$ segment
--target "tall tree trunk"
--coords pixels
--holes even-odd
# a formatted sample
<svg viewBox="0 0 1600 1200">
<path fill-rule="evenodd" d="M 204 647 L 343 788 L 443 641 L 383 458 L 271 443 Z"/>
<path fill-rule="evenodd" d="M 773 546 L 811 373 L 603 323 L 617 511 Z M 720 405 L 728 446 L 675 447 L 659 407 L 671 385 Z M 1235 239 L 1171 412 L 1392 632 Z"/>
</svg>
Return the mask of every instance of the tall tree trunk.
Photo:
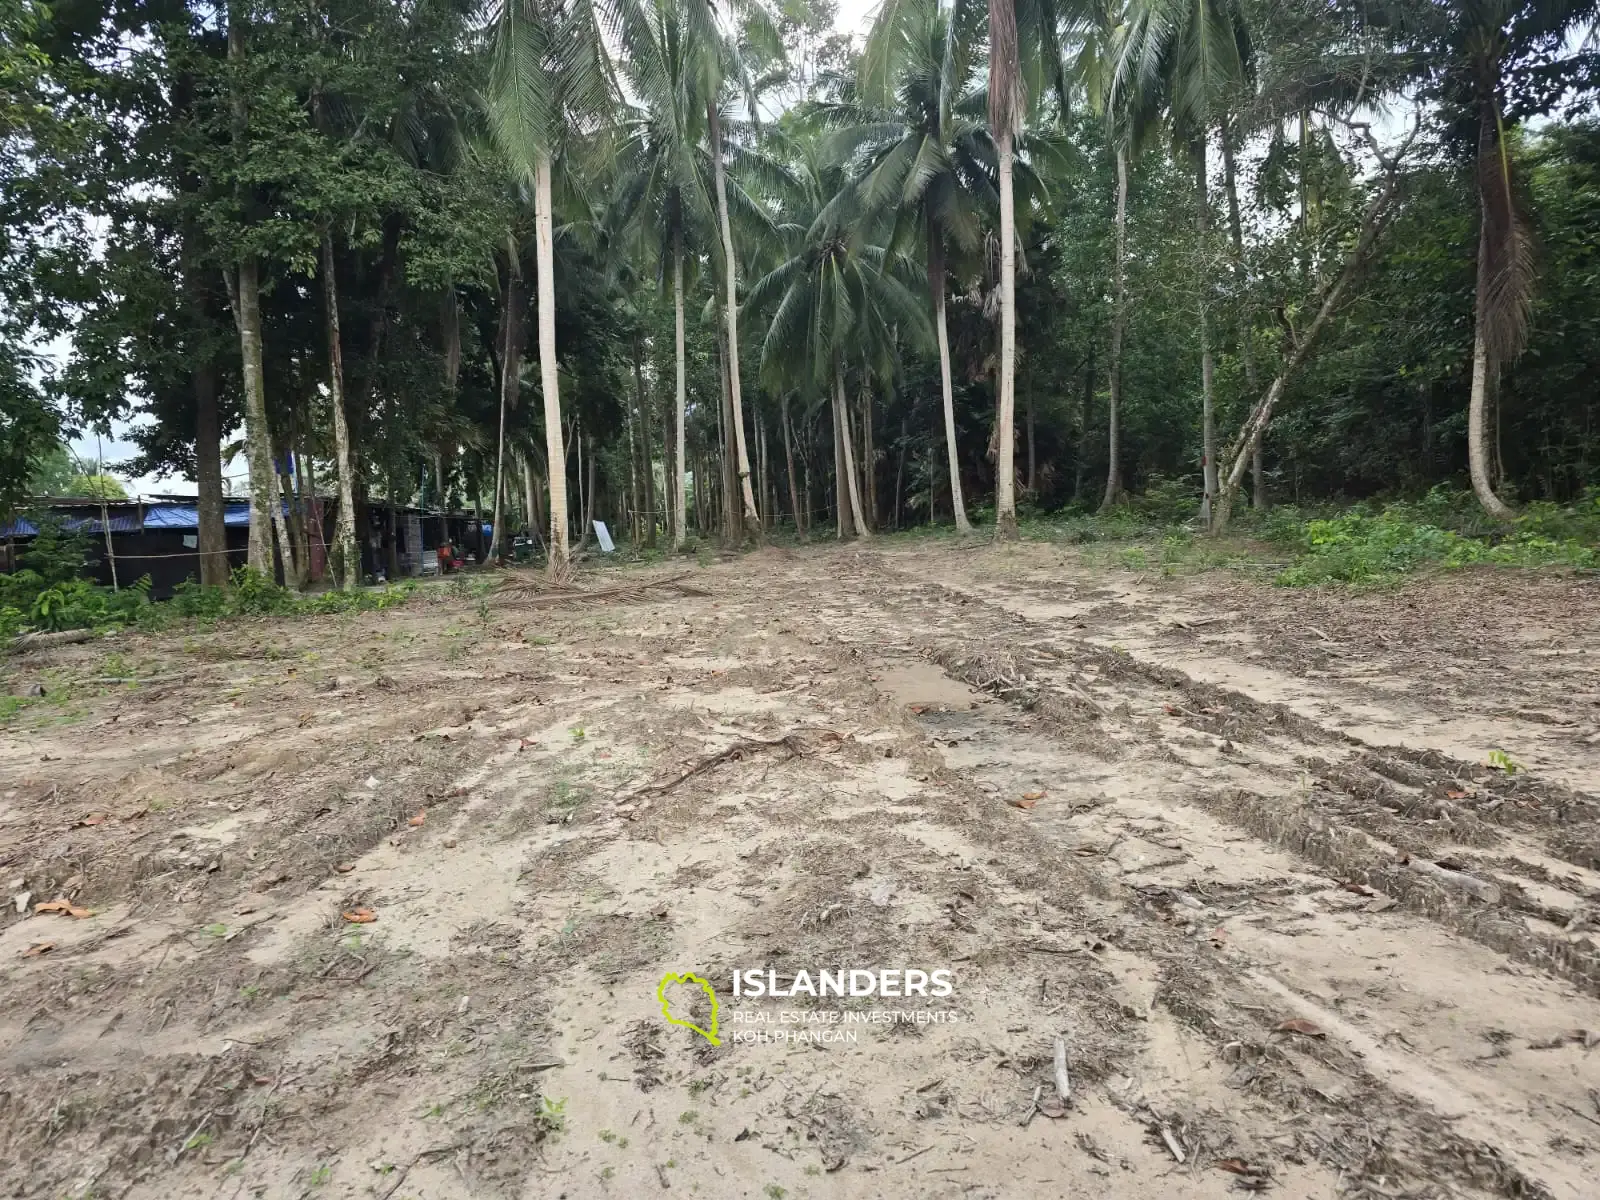
<svg viewBox="0 0 1600 1200">
<path fill-rule="evenodd" d="M 1207 138 L 1203 135 L 1195 143 L 1197 201 L 1196 218 L 1197 239 L 1200 258 L 1198 308 L 1202 382 L 1202 456 L 1203 494 L 1201 522 L 1210 527 L 1218 480 L 1215 456 L 1214 357 L 1210 333 L 1210 282 L 1209 272 L 1210 216 L 1207 171 Z"/>
<path fill-rule="evenodd" d="M 1088 356 L 1085 366 L 1079 406 L 1076 476 L 1074 486 L 1074 499 L 1080 499 L 1085 491 L 1087 460 L 1085 452 L 1088 442 L 1088 430 L 1091 417 L 1095 375 L 1095 342 L 1098 331 L 1092 329 L 1089 341 Z"/>
<path fill-rule="evenodd" d="M 557 579 L 567 572 L 570 557 L 567 533 L 568 518 L 563 438 L 556 353 L 551 180 L 551 163 L 548 155 L 541 155 L 536 164 L 535 199 L 538 341 L 543 398 L 550 497 L 549 575 Z"/>
<path fill-rule="evenodd" d="M 202 586 L 227 587 L 231 570 L 226 543 L 225 512 L 220 451 L 221 428 L 218 401 L 218 373 L 214 352 L 196 350 L 191 353 L 190 384 L 195 403 L 195 450 L 197 497 L 197 551 Z M 213 311 L 203 273 L 195 257 L 193 244 L 199 234 L 190 226 L 185 236 L 185 282 L 192 327 L 199 338 L 206 339 L 212 326 Z"/>
<path fill-rule="evenodd" d="M 756 466 L 759 497 L 758 511 L 763 532 L 768 529 L 771 519 L 771 508 L 768 496 L 768 487 L 769 479 L 766 431 L 758 408 L 754 414 L 753 422 L 756 445 Z"/>
<path fill-rule="evenodd" d="M 245 398 L 247 456 L 250 472 L 251 506 L 248 565 L 270 579 L 276 575 L 273 547 L 275 534 L 285 582 L 292 586 L 298 575 L 279 487 L 265 402 L 258 266 L 253 254 L 240 261 L 236 274 L 235 311 L 240 336 Z"/>
<path fill-rule="evenodd" d="M 645 530 L 645 543 L 652 550 L 657 545 L 656 500 L 652 434 L 642 368 L 642 342 L 636 338 L 634 349 L 635 400 L 641 439 Z"/>
<path fill-rule="evenodd" d="M 516 405 L 520 386 L 521 336 L 521 308 L 518 251 L 514 239 L 507 237 L 507 273 L 503 310 L 504 331 L 499 396 L 498 431 L 493 509 L 493 529 L 490 548 L 491 561 L 504 553 L 508 545 L 504 536 L 506 487 L 505 482 L 506 436 L 508 411 Z"/>
<path fill-rule="evenodd" d="M 806 539 L 806 528 L 803 516 L 803 505 L 797 486 L 790 424 L 788 410 L 788 393 L 780 394 L 780 419 L 782 427 L 787 478 L 796 535 L 801 540 Z"/>
<path fill-rule="evenodd" d="M 523 480 L 528 527 L 531 536 L 537 537 L 542 524 L 540 518 L 534 474 L 527 453 L 519 455 Z"/>
<path fill-rule="evenodd" d="M 217 370 L 214 362 L 208 359 L 192 367 L 191 381 L 196 407 L 196 429 L 195 433 L 198 524 L 197 549 L 200 562 L 200 582 L 205 586 L 227 586 L 230 575 L 226 541 L 225 510 L 220 453 L 220 422 L 217 395 Z"/>
<path fill-rule="evenodd" d="M 1120 453 L 1123 347 L 1127 321 L 1127 211 L 1129 166 L 1127 146 L 1119 138 L 1116 154 L 1117 191 L 1115 223 L 1115 256 L 1112 323 L 1110 343 L 1107 482 L 1100 510 L 1108 510 L 1120 501 L 1123 492 Z"/>
<path fill-rule="evenodd" d="M 345 405 L 344 378 L 337 280 L 331 232 L 324 228 L 322 236 L 322 259 L 325 320 L 329 345 L 329 385 L 335 447 L 335 465 L 338 493 L 334 549 L 334 581 L 340 590 L 353 590 L 360 586 L 362 574 L 360 554 L 356 539 L 353 470 L 349 429 Z"/>
<path fill-rule="evenodd" d="M 836 397 L 832 404 L 832 417 L 834 453 L 834 492 L 836 536 L 841 542 L 847 535 L 847 528 L 849 520 L 848 477 L 846 469 L 845 448 L 843 438 L 843 429 Z"/>
<path fill-rule="evenodd" d="M 721 452 L 720 492 L 723 525 L 722 536 L 724 540 L 735 543 L 742 540 L 742 512 L 739 483 L 736 473 L 735 424 L 727 333 L 725 326 L 719 333 L 718 339 L 722 394 L 719 415 L 719 437 Z"/>
<path fill-rule="evenodd" d="M 898 531 L 901 526 L 903 484 L 907 453 L 907 424 L 903 418 L 900 439 L 900 449 L 893 497 L 892 524 L 894 530 Z"/>
<path fill-rule="evenodd" d="M 1026 488 L 1030 495 L 1037 495 L 1037 455 L 1033 379 L 1031 370 L 1026 394 L 1026 430 L 1028 442 L 1027 475 Z"/>
<path fill-rule="evenodd" d="M 682 551 L 686 534 L 685 461 L 686 435 L 686 374 L 683 254 L 680 242 L 674 242 L 675 367 L 675 433 L 674 478 L 672 512 L 674 551 Z"/>
<path fill-rule="evenodd" d="M 858 481 L 842 365 L 835 365 L 835 415 L 843 458 L 842 465 L 847 482 L 846 491 L 848 499 L 848 517 L 855 536 L 865 538 L 871 536 L 863 512 L 861 493 Z"/>
<path fill-rule="evenodd" d="M 939 354 L 943 421 L 954 518 L 958 532 L 964 534 L 973 531 L 965 510 L 961 484 L 954 408 L 952 374 L 946 315 L 944 251 L 943 241 L 930 216 L 928 230 L 929 287 Z"/>
<path fill-rule="evenodd" d="M 1473 357 L 1468 419 L 1468 450 L 1470 478 L 1474 492 L 1486 513 L 1497 520 L 1510 520 L 1515 514 L 1495 492 L 1491 455 L 1489 413 L 1493 374 L 1497 368 L 1488 346 L 1486 304 L 1491 282 L 1489 231 L 1490 224 L 1487 203 L 1480 202 L 1480 230 L 1477 265 Z"/>
<path fill-rule="evenodd" d="M 1015 221 L 1013 191 L 1013 133 L 1006 127 L 995 137 L 998 162 L 1001 254 L 1000 273 L 1000 314 L 1001 336 L 998 389 L 999 397 L 996 503 L 996 536 L 1003 540 L 1015 540 L 1018 535 L 1016 512 L 1014 450 L 1015 436 Z"/>
<path fill-rule="evenodd" d="M 586 485 L 584 514 L 583 541 L 586 545 L 594 525 L 594 517 L 596 502 L 597 480 L 597 459 L 592 436 L 585 439 L 587 444 L 587 469 L 585 473 Z"/>
<path fill-rule="evenodd" d="M 1247 297 L 1248 280 L 1244 260 L 1241 211 L 1238 195 L 1232 128 L 1225 119 L 1219 130 L 1224 168 L 1224 177 L 1234 272 L 1243 302 L 1241 307 L 1239 327 L 1239 342 L 1248 393 L 1253 405 L 1258 397 L 1258 382 L 1253 343 L 1254 314 Z M 1262 439 L 1258 439 L 1252 451 L 1253 508 L 1265 508 L 1265 488 L 1262 463 Z"/>
<path fill-rule="evenodd" d="M 726 177 L 722 154 L 720 117 L 714 97 L 707 104 L 709 137 L 725 273 L 726 294 L 724 300 L 727 333 L 732 434 L 744 522 L 759 525 L 751 479 L 751 469 L 744 431 L 739 359 L 738 326 L 737 267 L 728 208 Z"/>
<path fill-rule="evenodd" d="M 868 529 L 875 531 L 878 525 L 876 471 L 870 374 L 863 362 L 863 386 L 861 398 L 862 439 L 862 465 L 864 510 Z"/>
</svg>

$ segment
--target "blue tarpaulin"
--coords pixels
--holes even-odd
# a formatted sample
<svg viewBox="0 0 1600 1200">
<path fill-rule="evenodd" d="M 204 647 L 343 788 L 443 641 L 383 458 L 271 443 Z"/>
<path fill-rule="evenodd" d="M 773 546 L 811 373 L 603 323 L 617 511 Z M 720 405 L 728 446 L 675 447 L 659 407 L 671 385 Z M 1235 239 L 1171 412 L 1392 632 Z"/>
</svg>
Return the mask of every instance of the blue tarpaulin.
<svg viewBox="0 0 1600 1200">
<path fill-rule="evenodd" d="M 145 511 L 144 529 L 197 529 L 199 524 L 197 505 L 181 504 L 149 505 Z M 250 508 L 248 502 L 233 502 L 225 504 L 224 522 L 226 526 L 248 527 Z"/>
</svg>

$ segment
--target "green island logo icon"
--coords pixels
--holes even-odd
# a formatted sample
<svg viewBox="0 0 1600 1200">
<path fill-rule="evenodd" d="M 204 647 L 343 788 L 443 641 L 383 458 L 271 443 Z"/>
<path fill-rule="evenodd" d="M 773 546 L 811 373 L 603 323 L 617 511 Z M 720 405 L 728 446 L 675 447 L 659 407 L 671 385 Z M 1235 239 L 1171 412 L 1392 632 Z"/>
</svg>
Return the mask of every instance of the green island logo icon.
<svg viewBox="0 0 1600 1200">
<path fill-rule="evenodd" d="M 704 1037 L 714 1046 L 720 1046 L 721 1042 L 717 1035 L 719 1002 L 711 985 L 704 979 L 692 973 L 679 974 L 669 973 L 662 978 L 657 990 L 657 998 L 661 1005 L 663 1017 L 671 1024 L 690 1029 Z M 674 984 L 698 986 L 710 1001 L 709 1030 L 691 1021 L 672 1016 L 671 1003 L 666 994 L 667 987 Z"/>
</svg>

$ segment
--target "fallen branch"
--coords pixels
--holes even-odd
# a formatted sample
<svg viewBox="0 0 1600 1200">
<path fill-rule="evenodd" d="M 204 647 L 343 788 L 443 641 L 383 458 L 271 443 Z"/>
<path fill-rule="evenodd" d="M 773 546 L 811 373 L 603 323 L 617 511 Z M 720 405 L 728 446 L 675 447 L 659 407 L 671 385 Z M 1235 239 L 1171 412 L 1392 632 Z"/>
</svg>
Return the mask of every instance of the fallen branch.
<svg viewBox="0 0 1600 1200">
<path fill-rule="evenodd" d="M 89 641 L 96 636 L 94 630 L 80 629 L 52 632 L 36 632 L 23 634 L 15 638 L 3 651 L 7 654 L 20 654 L 33 650 Z"/>
<path fill-rule="evenodd" d="M 802 757 L 805 752 L 798 735 L 805 730 L 796 729 L 773 739 L 744 738 L 718 752 L 697 761 L 677 776 L 666 781 L 645 785 L 618 802 L 629 800 L 645 795 L 662 794 L 675 788 L 690 779 L 726 762 L 743 758 L 747 755 L 782 746 L 789 750 L 789 757 Z M 832 734 L 830 729 L 821 732 Z"/>
<path fill-rule="evenodd" d="M 535 607 L 603 599 L 634 598 L 651 589 L 661 587 L 671 588 L 683 595 L 706 595 L 706 591 L 681 583 L 693 573 L 685 572 L 674 576 L 595 589 L 562 588 L 543 590 L 527 586 L 502 587 L 494 593 L 496 599 L 520 606 Z"/>
<path fill-rule="evenodd" d="M 1474 876 L 1450 869 L 1429 861 L 1412 858 L 1406 864 L 1411 870 L 1459 890 L 1464 891 L 1489 904 L 1499 904 L 1501 899 L 1501 889 L 1495 884 L 1479 879 Z"/>
<path fill-rule="evenodd" d="M 1064 1107 L 1069 1104 L 1071 1093 L 1070 1079 L 1068 1074 L 1066 1048 L 1064 1038 L 1058 1035 L 1055 1040 L 1054 1051 L 1054 1080 L 1059 1102 Z"/>
</svg>

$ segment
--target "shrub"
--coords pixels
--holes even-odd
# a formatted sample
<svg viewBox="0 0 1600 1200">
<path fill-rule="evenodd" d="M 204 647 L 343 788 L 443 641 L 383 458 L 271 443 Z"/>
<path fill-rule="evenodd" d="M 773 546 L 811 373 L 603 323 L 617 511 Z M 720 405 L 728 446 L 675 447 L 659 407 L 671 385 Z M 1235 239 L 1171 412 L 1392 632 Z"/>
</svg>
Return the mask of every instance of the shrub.
<svg viewBox="0 0 1600 1200">
<path fill-rule="evenodd" d="M 1357 510 L 1334 518 L 1305 521 L 1292 536 L 1285 527 L 1282 538 L 1299 548 L 1299 557 L 1276 578 L 1284 586 L 1304 586 L 1330 582 L 1371 583 L 1384 581 L 1426 567 L 1452 568 L 1483 563 L 1531 567 L 1551 565 L 1593 567 L 1600 559 L 1594 548 L 1572 539 L 1562 540 L 1522 528 L 1497 542 L 1416 520 L 1419 505 L 1393 504 L 1376 516 Z"/>
</svg>

